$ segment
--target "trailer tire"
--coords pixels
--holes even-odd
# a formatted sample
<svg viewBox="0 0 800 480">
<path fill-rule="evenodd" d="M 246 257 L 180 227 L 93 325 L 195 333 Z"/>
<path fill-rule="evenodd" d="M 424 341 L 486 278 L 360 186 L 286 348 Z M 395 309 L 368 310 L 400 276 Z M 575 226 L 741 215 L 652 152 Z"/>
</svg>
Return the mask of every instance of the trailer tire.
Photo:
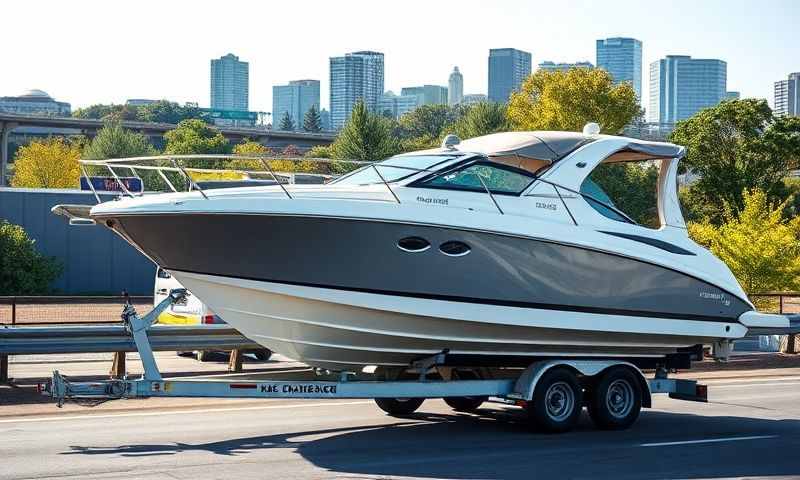
<svg viewBox="0 0 800 480">
<path fill-rule="evenodd" d="M 472 412 L 478 409 L 488 398 L 486 397 L 476 397 L 471 396 L 467 397 L 443 397 L 444 402 L 454 410 L 462 412 Z"/>
<path fill-rule="evenodd" d="M 556 367 L 546 372 L 537 382 L 534 391 L 532 400 L 527 403 L 525 407 L 527 411 L 529 424 L 537 430 L 549 433 L 560 433 L 569 431 L 576 425 L 582 412 L 583 404 L 583 395 L 581 386 L 576 376 L 570 369 Z"/>
<path fill-rule="evenodd" d="M 374 400 L 380 409 L 392 416 L 402 416 L 409 415 L 416 411 L 421 405 L 425 399 L 423 398 L 375 398 Z"/>
<path fill-rule="evenodd" d="M 638 418 L 642 405 L 642 391 L 640 382 L 635 373 L 626 367 L 612 367 L 604 372 L 592 390 L 592 398 L 588 405 L 588 410 L 591 418 L 598 428 L 606 430 L 621 430 L 629 428 Z"/>
</svg>

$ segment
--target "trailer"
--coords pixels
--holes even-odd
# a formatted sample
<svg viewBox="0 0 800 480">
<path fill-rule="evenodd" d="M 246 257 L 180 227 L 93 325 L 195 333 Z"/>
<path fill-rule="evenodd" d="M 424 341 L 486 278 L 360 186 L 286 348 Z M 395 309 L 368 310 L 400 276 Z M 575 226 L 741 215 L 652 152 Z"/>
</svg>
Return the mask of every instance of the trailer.
<svg viewBox="0 0 800 480">
<path fill-rule="evenodd" d="M 523 408 L 530 425 L 540 431 L 565 432 L 575 426 L 585 406 L 596 427 L 603 429 L 625 429 L 635 422 L 642 408 L 650 408 L 652 394 L 668 394 L 671 398 L 703 402 L 707 401 L 707 388 L 693 380 L 668 378 L 670 362 L 654 364 L 654 376 L 647 379 L 640 365 L 621 359 L 591 359 L 545 358 L 519 368 L 476 366 L 446 351 L 415 361 L 406 368 L 385 369 L 380 368 L 359 372 L 332 372 L 319 369 L 305 368 L 282 372 L 254 380 L 172 380 L 163 378 L 157 366 L 147 332 L 162 311 L 185 297 L 186 289 L 175 289 L 148 314 L 140 317 L 130 303 L 125 304 L 122 315 L 124 328 L 132 336 L 143 365 L 144 373 L 140 378 L 89 382 L 73 382 L 56 370 L 49 383 L 42 387 L 43 393 L 54 398 L 60 408 L 66 401 L 96 401 L 156 397 L 339 399 L 374 399 L 379 408 L 392 416 L 405 416 L 414 413 L 426 399 L 442 398 L 452 409 L 464 412 L 476 411 L 486 400 Z M 681 359 L 688 358 L 689 353 L 683 353 Z"/>
</svg>

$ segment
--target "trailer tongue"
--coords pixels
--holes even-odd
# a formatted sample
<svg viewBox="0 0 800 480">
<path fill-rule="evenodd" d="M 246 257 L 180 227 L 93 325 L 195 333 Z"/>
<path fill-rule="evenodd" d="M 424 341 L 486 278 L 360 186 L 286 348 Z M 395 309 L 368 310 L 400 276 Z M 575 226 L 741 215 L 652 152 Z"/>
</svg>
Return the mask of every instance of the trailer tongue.
<svg viewBox="0 0 800 480">
<path fill-rule="evenodd" d="M 707 400 L 707 388 L 693 380 L 668 379 L 666 366 L 659 366 L 649 380 L 636 365 L 622 360 L 606 359 L 543 359 L 523 368 L 480 368 L 460 366 L 457 358 L 445 352 L 415 361 L 405 369 L 371 372 L 332 372 L 306 368 L 285 370 L 252 380 L 172 380 L 162 378 L 146 333 L 167 306 L 184 299 L 185 289 L 176 289 L 147 315 L 140 317 L 129 303 L 124 307 L 122 317 L 126 330 L 132 335 L 145 371 L 140 378 L 90 382 L 73 382 L 57 371 L 43 390 L 61 406 L 67 401 L 89 400 L 94 401 L 155 397 L 284 398 L 320 399 L 327 398 L 373 398 L 380 408 L 392 415 L 406 415 L 415 411 L 426 398 L 441 398 L 457 411 L 474 411 L 486 400 L 526 408 L 531 425 L 547 431 L 562 432 L 574 427 L 585 405 L 599 428 L 619 429 L 628 427 L 635 421 L 642 407 L 650 407 L 652 393 L 667 393 L 673 398 L 702 402 Z"/>
</svg>

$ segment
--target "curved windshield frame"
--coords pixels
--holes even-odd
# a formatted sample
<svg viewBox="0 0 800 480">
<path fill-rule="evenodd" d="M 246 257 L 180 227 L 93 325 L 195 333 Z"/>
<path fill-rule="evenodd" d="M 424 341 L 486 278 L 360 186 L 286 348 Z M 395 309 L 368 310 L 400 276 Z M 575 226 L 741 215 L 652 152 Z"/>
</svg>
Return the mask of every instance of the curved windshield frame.
<svg viewBox="0 0 800 480">
<path fill-rule="evenodd" d="M 423 172 L 428 172 L 440 165 L 460 157 L 456 155 L 402 155 L 391 157 L 380 162 L 365 166 L 330 182 L 330 184 L 345 185 L 365 185 L 397 182 Z"/>
<path fill-rule="evenodd" d="M 487 189 L 493 194 L 518 196 L 528 189 L 537 178 L 532 172 L 510 166 L 481 159 L 473 159 L 421 179 L 410 185 L 414 187 L 449 190 L 455 190 L 485 193 Z M 479 179 L 479 175 L 487 175 Z"/>
</svg>

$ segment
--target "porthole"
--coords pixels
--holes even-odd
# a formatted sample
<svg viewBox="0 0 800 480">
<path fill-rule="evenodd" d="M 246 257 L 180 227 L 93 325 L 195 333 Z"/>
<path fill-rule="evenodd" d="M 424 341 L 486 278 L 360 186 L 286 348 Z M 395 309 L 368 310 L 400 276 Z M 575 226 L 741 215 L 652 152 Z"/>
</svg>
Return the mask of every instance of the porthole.
<svg viewBox="0 0 800 480">
<path fill-rule="evenodd" d="M 414 236 L 401 239 L 397 242 L 397 247 L 402 250 L 407 252 L 414 253 L 422 252 L 428 250 L 431 246 L 429 242 L 423 238 Z"/>
<path fill-rule="evenodd" d="M 466 243 L 458 241 L 447 241 L 449 242 L 442 243 L 439 248 L 442 253 L 449 256 L 457 257 L 466 255 L 470 253 L 471 249 Z"/>
</svg>

